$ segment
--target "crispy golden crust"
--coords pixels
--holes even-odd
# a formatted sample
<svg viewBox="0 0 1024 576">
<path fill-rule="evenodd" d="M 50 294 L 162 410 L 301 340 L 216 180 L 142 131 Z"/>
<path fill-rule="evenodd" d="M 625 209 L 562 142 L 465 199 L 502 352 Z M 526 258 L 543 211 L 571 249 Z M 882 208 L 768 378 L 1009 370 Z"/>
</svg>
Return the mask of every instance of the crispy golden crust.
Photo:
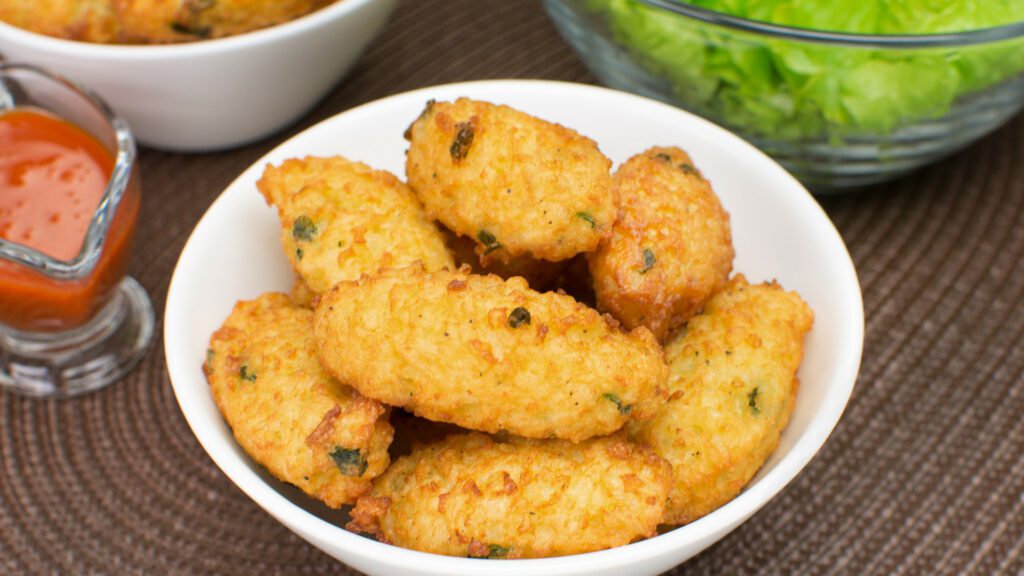
<svg viewBox="0 0 1024 576">
<path fill-rule="evenodd" d="M 119 25 L 110 0 L 0 0 L 0 21 L 38 33 L 73 40 L 97 42 L 115 42 L 119 35 Z"/>
<path fill-rule="evenodd" d="M 667 372 L 661 348 L 646 328 L 624 333 L 613 320 L 561 294 L 533 292 L 522 278 L 470 275 L 467 270 L 426 273 L 416 267 L 382 272 L 355 282 L 341 282 L 321 298 L 316 310 L 314 328 L 322 363 L 336 376 L 369 397 L 405 408 L 425 418 L 492 433 L 503 430 L 516 435 L 535 438 L 555 437 L 577 441 L 618 430 L 627 420 L 651 418 L 664 399 L 664 384 Z"/>
<path fill-rule="evenodd" d="M 372 274 L 382 267 L 402 267 L 419 261 L 430 271 L 454 267 L 454 262 L 436 225 L 426 219 L 421 206 L 411 190 L 393 175 L 341 157 L 323 158 L 286 159 L 280 166 L 268 166 L 257 185 L 267 202 L 277 207 L 281 222 L 283 247 L 294 268 L 312 292 L 323 293 L 339 281 L 357 279 L 363 274 Z"/>
<path fill-rule="evenodd" d="M 280 480 L 290 483 L 332 507 L 351 503 L 370 488 L 370 479 L 380 474 L 389 464 L 388 448 L 393 431 L 387 417 L 389 410 L 378 402 L 362 396 L 332 378 L 317 362 L 311 330 L 312 312 L 292 305 L 285 294 L 268 293 L 253 301 L 239 302 L 222 327 L 213 334 L 204 370 L 216 403 L 238 442 L 247 453 Z"/>
<path fill-rule="evenodd" d="M 696 312 L 712 294 L 727 282 L 734 254 L 728 216 L 708 183 L 693 165 L 688 155 L 680 149 L 655 147 L 630 159 L 615 174 L 613 185 L 621 202 L 620 215 L 610 236 L 589 259 L 599 309 L 610 312 L 627 327 L 647 326 L 662 342 Z"/>
<path fill-rule="evenodd" d="M 407 179 L 422 201 L 429 217 L 440 221 L 457 234 L 477 240 L 479 254 L 505 261 L 523 254 L 551 261 L 565 260 L 579 253 L 594 250 L 601 238 L 607 236 L 616 217 L 616 202 L 611 190 L 610 163 L 594 142 L 570 129 L 529 116 L 512 108 L 461 98 L 454 102 L 431 102 L 407 132 L 410 142 L 406 166 Z"/>
<path fill-rule="evenodd" d="M 407 548 L 445 555 L 498 558 L 536 558 L 581 553 L 620 546 L 655 534 L 671 483 L 671 466 L 648 450 L 615 437 L 596 438 L 576 445 L 560 440 L 511 439 L 501 444 L 479 433 L 452 436 L 441 442 L 416 448 L 411 455 L 399 459 L 375 482 L 373 492 L 359 500 L 348 529 L 372 533 L 384 541 Z"/>
<path fill-rule="evenodd" d="M 669 403 L 663 405 L 655 419 L 628 427 L 631 439 L 648 445 L 674 465 L 674 485 L 663 522 L 682 525 L 705 515 L 734 498 L 760 468 L 776 446 L 792 410 L 798 385 L 795 375 L 802 358 L 804 337 L 813 324 L 813 313 L 795 292 L 786 292 L 775 283 L 750 286 L 740 274 L 708 302 L 703 312 L 690 320 L 685 331 L 668 344 L 665 351 L 671 367 Z"/>
<path fill-rule="evenodd" d="M 448 247 L 452 253 L 457 267 L 465 264 L 470 266 L 474 273 L 485 275 L 490 274 L 495 274 L 505 279 L 518 276 L 525 278 L 532 289 L 541 291 L 550 286 L 559 276 L 568 261 L 552 262 L 536 259 L 527 255 L 523 255 L 513 258 L 508 263 L 497 259 L 487 259 L 486 263 L 482 262 L 475 250 L 477 245 L 475 241 L 469 238 L 458 236 L 444 228 L 444 233 Z"/>
<path fill-rule="evenodd" d="M 279 24 L 309 13 L 334 0 L 0 0 L 0 20 L 35 32 L 63 38 L 99 43 L 160 43 L 183 42 L 230 36 Z"/>
</svg>

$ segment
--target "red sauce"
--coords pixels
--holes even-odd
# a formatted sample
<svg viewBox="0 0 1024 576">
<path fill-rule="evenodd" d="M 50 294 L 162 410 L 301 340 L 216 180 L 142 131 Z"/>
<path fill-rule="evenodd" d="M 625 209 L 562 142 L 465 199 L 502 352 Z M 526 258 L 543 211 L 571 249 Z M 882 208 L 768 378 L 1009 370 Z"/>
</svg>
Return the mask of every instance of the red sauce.
<svg viewBox="0 0 1024 576">
<path fill-rule="evenodd" d="M 0 237 L 37 250 L 57 259 L 69 261 L 79 254 L 88 228 L 114 168 L 114 157 L 99 141 L 75 125 L 46 114 L 29 110 L 16 110 L 0 114 Z M 137 184 L 134 177 L 111 225 L 98 265 L 91 274 L 81 280 L 57 280 L 18 264 L 0 260 L 0 323 L 27 331 L 56 331 L 77 327 L 88 321 L 107 301 L 111 291 L 124 275 L 139 202 Z"/>
</svg>

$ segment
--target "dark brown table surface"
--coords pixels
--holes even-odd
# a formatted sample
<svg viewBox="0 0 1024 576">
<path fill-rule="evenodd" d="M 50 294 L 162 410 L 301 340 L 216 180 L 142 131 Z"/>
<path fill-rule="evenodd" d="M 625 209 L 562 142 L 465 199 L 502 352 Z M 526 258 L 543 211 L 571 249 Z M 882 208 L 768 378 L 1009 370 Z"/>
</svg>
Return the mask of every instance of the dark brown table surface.
<svg viewBox="0 0 1024 576">
<path fill-rule="evenodd" d="M 852 252 L 863 288 L 868 325 L 861 373 L 846 413 L 824 448 L 797 479 L 750 521 L 672 574 L 855 574 L 1024 573 L 1024 183 L 1024 116 L 960 153 L 904 179 L 854 195 L 820 199 Z M 99 393 L 71 401 L 33 401 L 0 392 L 0 574 L 352 574 L 350 570 L 299 539 L 251 502 L 217 469 L 192 436 L 174 399 L 165 365 L 159 332 L 147 357 L 129 377 Z M 172 269 L 191 230 L 208 205 L 239 172 L 291 134 L 350 107 L 388 95 L 428 85 L 483 78 L 541 78 L 592 83 L 594 79 L 552 27 L 537 2 L 517 0 L 407 0 L 352 74 L 301 123 L 258 144 L 226 153 L 187 155 L 141 151 L 145 198 L 132 274 L 146 287 L 160 316 Z"/>
</svg>

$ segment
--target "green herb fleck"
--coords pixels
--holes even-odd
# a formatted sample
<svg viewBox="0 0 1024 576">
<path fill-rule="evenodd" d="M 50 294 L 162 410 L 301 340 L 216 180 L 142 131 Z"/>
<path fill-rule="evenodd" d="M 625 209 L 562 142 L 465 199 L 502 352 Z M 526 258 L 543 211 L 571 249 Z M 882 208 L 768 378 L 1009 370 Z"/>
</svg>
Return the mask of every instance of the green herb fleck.
<svg viewBox="0 0 1024 576">
<path fill-rule="evenodd" d="M 610 393 L 604 393 L 602 397 L 616 405 L 620 414 L 623 415 L 628 415 L 631 410 L 631 405 L 624 405 L 621 400 L 617 395 Z"/>
<path fill-rule="evenodd" d="M 489 544 L 487 558 L 491 559 L 498 558 L 505 558 L 509 553 L 512 547 L 506 547 L 494 544 Z"/>
<path fill-rule="evenodd" d="M 362 455 L 359 449 L 349 449 L 337 446 L 328 454 L 343 475 L 353 477 L 362 477 L 368 466 L 368 462 Z"/>
<path fill-rule="evenodd" d="M 211 29 L 208 27 L 193 27 L 180 22 L 173 22 L 170 26 L 174 32 L 205 38 L 210 37 Z"/>
<path fill-rule="evenodd" d="M 531 314 L 525 307 L 517 307 L 513 309 L 508 318 L 509 327 L 516 328 L 524 324 L 529 325 L 531 322 Z"/>
<path fill-rule="evenodd" d="M 672 158 L 669 154 L 663 153 L 657 153 L 654 157 L 664 162 L 669 163 L 671 164 L 672 160 Z"/>
<path fill-rule="evenodd" d="M 752 409 L 753 414 L 757 415 L 761 412 L 757 404 L 757 400 L 759 391 L 758 387 L 756 387 L 747 395 L 748 401 L 748 406 Z"/>
<path fill-rule="evenodd" d="M 304 253 L 303 249 L 297 247 L 296 252 L 296 258 L 301 261 L 303 257 Z"/>
<path fill-rule="evenodd" d="M 678 166 L 684 173 L 688 174 L 693 175 L 700 179 L 703 179 L 701 172 L 695 167 L 691 164 L 687 163 L 682 163 Z"/>
<path fill-rule="evenodd" d="M 455 137 L 450 147 L 450 154 L 453 160 L 461 160 L 467 157 L 470 148 L 474 138 L 474 130 L 472 122 L 464 122 L 456 124 L 457 132 Z"/>
<path fill-rule="evenodd" d="M 311 218 L 305 215 L 302 215 L 295 219 L 293 226 L 293 236 L 296 241 L 311 241 L 317 233 L 317 227 Z"/>
<path fill-rule="evenodd" d="M 206 359 L 202 365 L 202 369 L 204 374 L 209 374 L 213 371 L 214 351 L 212 348 L 208 348 L 206 354 Z"/>
<path fill-rule="evenodd" d="M 591 214 L 587 212 L 581 211 L 582 212 L 577 212 L 575 216 L 589 223 L 592 229 L 596 228 L 596 224 L 595 220 Z"/>
<path fill-rule="evenodd" d="M 479 230 L 477 237 L 478 241 L 485 247 L 485 255 L 490 253 L 502 247 L 501 245 L 493 234 L 485 230 Z"/>
<path fill-rule="evenodd" d="M 655 256 L 653 252 L 650 248 L 645 248 L 642 254 L 643 262 L 643 266 L 639 273 L 645 274 L 652 269 L 656 261 Z"/>
<path fill-rule="evenodd" d="M 240 378 L 244 381 L 252 382 L 256 382 L 257 377 L 255 373 L 247 365 L 243 364 L 240 368 L 239 373 Z"/>
</svg>

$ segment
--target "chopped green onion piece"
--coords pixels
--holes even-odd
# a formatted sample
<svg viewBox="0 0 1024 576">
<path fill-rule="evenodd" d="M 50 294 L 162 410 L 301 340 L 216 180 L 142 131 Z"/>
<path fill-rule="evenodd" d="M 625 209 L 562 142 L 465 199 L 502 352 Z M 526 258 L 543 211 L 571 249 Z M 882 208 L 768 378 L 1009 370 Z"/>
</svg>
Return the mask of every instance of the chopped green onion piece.
<svg viewBox="0 0 1024 576">
<path fill-rule="evenodd" d="M 480 230 L 478 233 L 477 238 L 481 244 L 485 247 L 485 255 L 490 253 L 502 247 L 501 245 L 493 234 L 485 230 Z"/>
<path fill-rule="evenodd" d="M 602 397 L 616 405 L 620 414 L 623 415 L 628 415 L 631 410 L 631 405 L 624 405 L 621 400 L 617 395 L 610 393 L 604 393 Z"/>
<path fill-rule="evenodd" d="M 474 131 L 472 122 L 463 122 L 456 124 L 457 132 L 455 137 L 450 147 L 450 154 L 453 160 L 461 160 L 467 157 L 474 138 Z"/>
<path fill-rule="evenodd" d="M 640 271 L 641 274 L 644 274 L 651 270 L 654 265 L 656 261 L 655 256 L 653 252 L 650 248 L 645 248 L 642 253 L 643 263 L 643 267 Z"/>
<path fill-rule="evenodd" d="M 257 377 L 255 373 L 247 365 L 243 364 L 240 368 L 239 373 L 240 378 L 245 381 L 252 382 L 256 382 Z"/>
<path fill-rule="evenodd" d="M 576 217 L 577 217 L 589 223 L 592 229 L 596 227 L 596 223 L 594 218 L 590 213 L 581 211 L 576 213 Z"/>
<path fill-rule="evenodd" d="M 349 449 L 337 446 L 328 454 L 343 475 L 353 477 L 361 477 L 365 472 L 368 466 L 368 462 L 362 455 L 359 449 Z"/>
<path fill-rule="evenodd" d="M 298 241 L 311 241 L 315 236 L 318 230 L 316 225 L 311 218 L 305 215 L 302 215 L 295 219 L 292 230 L 294 239 Z"/>
<path fill-rule="evenodd" d="M 520 307 L 516 307 L 510 314 L 508 318 L 509 327 L 516 328 L 524 324 L 529 325 L 531 322 L 531 314 L 526 308 Z"/>
</svg>

